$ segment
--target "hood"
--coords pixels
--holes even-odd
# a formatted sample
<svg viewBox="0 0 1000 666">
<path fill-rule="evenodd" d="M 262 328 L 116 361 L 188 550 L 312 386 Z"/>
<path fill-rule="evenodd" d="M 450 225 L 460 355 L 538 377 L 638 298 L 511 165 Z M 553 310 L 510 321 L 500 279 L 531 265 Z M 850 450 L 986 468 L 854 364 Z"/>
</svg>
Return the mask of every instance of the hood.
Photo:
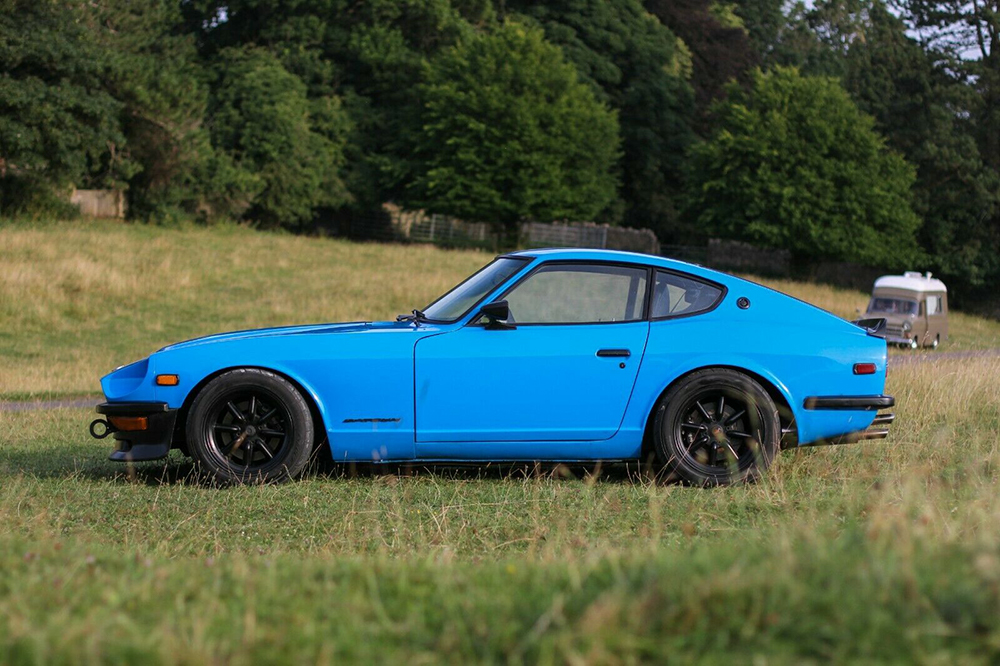
<svg viewBox="0 0 1000 666">
<path fill-rule="evenodd" d="M 168 351 L 186 348 L 204 344 L 227 341 L 246 339 L 309 334 L 344 333 L 361 332 L 370 330 L 411 326 L 408 322 L 399 323 L 395 322 L 351 322 L 349 323 L 333 323 L 277 327 L 245 330 L 214 334 L 172 344 L 161 348 L 158 352 Z"/>
</svg>

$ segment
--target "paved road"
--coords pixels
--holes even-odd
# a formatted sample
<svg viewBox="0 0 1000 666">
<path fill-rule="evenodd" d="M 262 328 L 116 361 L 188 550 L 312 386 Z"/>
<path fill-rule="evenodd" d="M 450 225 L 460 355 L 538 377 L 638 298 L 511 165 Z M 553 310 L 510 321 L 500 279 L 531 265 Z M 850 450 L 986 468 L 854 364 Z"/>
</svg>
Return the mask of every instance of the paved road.
<svg viewBox="0 0 1000 666">
<path fill-rule="evenodd" d="M 45 409 L 72 408 L 93 408 L 103 400 L 95 397 L 89 398 L 80 398 L 40 401 L 30 401 L 14 402 L 0 401 L 0 412 L 18 412 Z"/>
<path fill-rule="evenodd" d="M 989 357 L 1000 357 L 1000 349 L 991 349 L 987 350 L 942 352 L 927 351 L 909 354 L 905 352 L 889 355 L 889 365 L 900 365 Z M 103 400 L 95 398 L 77 398 L 41 401 L 11 402 L 0 401 L 0 412 L 17 412 L 48 409 L 69 408 L 92 408 Z"/>
</svg>

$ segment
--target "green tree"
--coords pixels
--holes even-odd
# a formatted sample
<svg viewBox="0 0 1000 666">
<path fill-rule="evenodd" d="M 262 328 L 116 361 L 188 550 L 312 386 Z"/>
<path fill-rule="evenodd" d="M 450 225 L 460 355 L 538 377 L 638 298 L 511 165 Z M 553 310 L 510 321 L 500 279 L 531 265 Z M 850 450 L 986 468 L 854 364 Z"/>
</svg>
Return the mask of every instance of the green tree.
<svg viewBox="0 0 1000 666">
<path fill-rule="evenodd" d="M 691 51 L 693 64 L 693 76 L 691 80 L 699 109 L 706 109 L 714 99 L 721 95 L 726 84 L 732 80 L 741 80 L 748 71 L 757 64 L 757 58 L 746 30 L 738 21 L 732 11 L 733 7 L 713 0 L 644 0 L 645 7 L 684 42 Z"/>
<path fill-rule="evenodd" d="M 764 63 L 768 62 L 776 48 L 788 23 L 785 12 L 786 0 L 737 0 L 734 4 L 734 12 L 739 18 L 746 32 L 751 47 L 756 54 L 759 62 Z"/>
<path fill-rule="evenodd" d="M 416 89 L 427 60 L 463 38 L 472 36 L 476 26 L 491 25 L 493 14 L 491 0 L 367 0 L 193 0 L 184 3 L 189 29 L 199 34 L 202 51 L 209 58 L 221 49 L 253 45 L 272 53 L 288 71 L 304 81 L 309 99 L 340 97 L 350 121 L 350 134 L 345 150 L 344 180 L 356 204 L 362 208 L 375 208 L 400 194 L 405 174 L 405 131 L 414 124 L 420 105 Z"/>
<path fill-rule="evenodd" d="M 903 21 L 880 0 L 822 0 L 806 7 L 793 8 L 783 33 L 773 45 L 770 61 L 797 63 L 805 73 L 836 75 L 862 111 L 874 117 L 876 130 L 886 138 L 888 147 L 902 154 L 918 171 L 913 189 L 915 210 L 923 222 L 917 238 L 927 254 L 928 267 L 944 277 L 960 294 L 985 285 L 1000 276 L 1000 227 L 996 223 L 1000 193 L 1000 179 L 978 146 L 983 101 L 973 85 L 959 74 L 970 65 L 955 54 L 954 46 L 971 47 L 971 43 L 936 32 L 930 44 L 917 42 Z"/>
<path fill-rule="evenodd" d="M 104 80 L 109 70 L 108 56 L 86 27 L 83 15 L 76 5 L 50 0 L 0 0 L 0 212 L 9 213 L 24 210 L 53 190 L 72 184 L 80 187 L 114 185 L 132 173 L 133 166 L 121 150 L 125 139 L 119 123 L 121 104 L 104 89 Z"/>
<path fill-rule="evenodd" d="M 694 149 L 691 180 L 690 215 L 712 232 L 788 250 L 799 260 L 826 258 L 889 266 L 904 266 L 920 255 L 915 239 L 920 220 L 912 210 L 910 189 L 914 181 L 914 170 L 900 156 L 885 149 L 884 142 L 874 130 L 872 118 L 860 112 L 835 79 L 801 76 L 796 69 L 778 68 L 768 73 L 754 72 L 749 91 L 730 84 L 727 99 L 715 105 L 716 127 L 710 139 Z"/>
<path fill-rule="evenodd" d="M 846 52 L 844 85 L 863 111 L 875 117 L 876 129 L 886 137 L 889 146 L 903 154 L 917 169 L 913 208 L 924 221 L 919 237 L 934 270 L 954 282 L 961 289 L 983 286 L 1000 274 L 1000 229 L 993 221 L 1000 210 L 1000 180 L 996 171 L 985 164 L 977 144 L 974 124 L 970 121 L 977 101 L 971 90 L 934 65 L 935 53 L 926 51 L 906 33 L 905 24 L 877 1 L 868 6 L 866 21 L 859 32 L 864 38 L 852 40 Z"/>
<path fill-rule="evenodd" d="M 870 0 L 814 0 L 807 4 L 801 0 L 788 4 L 779 0 L 738 0 L 737 11 L 744 20 L 762 67 L 779 66 L 795 66 L 806 75 L 844 76 L 846 48 L 862 33 Z"/>
<path fill-rule="evenodd" d="M 214 196 L 211 188 L 224 189 L 227 185 L 219 182 L 231 169 L 222 168 L 213 150 L 204 123 L 208 100 L 209 74 L 203 66 L 192 34 L 185 32 L 181 4 L 171 0 L 149 0 L 140 6 L 130 0 L 105 0 L 88 6 L 94 31 L 108 54 L 109 66 L 105 84 L 109 91 L 121 104 L 121 125 L 126 138 L 126 152 L 139 168 L 128 180 L 129 214 L 136 218 L 160 220 L 208 212 L 205 203 Z"/>
<path fill-rule="evenodd" d="M 492 33 L 477 35 L 446 51 L 428 67 L 419 92 L 423 105 L 420 129 L 413 132 L 411 174 L 404 204 L 468 219 L 503 223 L 510 228 L 522 218 L 546 221 L 563 219 L 592 220 L 615 198 L 619 138 L 615 113 L 597 100 L 592 89 L 580 81 L 574 67 L 566 61 L 560 49 L 546 42 L 540 30 L 509 22 Z"/>
<path fill-rule="evenodd" d="M 995 285 L 1000 281 L 1000 208 L 997 204 L 996 182 L 1000 173 L 1000 4 L 995 0 L 903 0 L 897 5 L 911 30 L 916 33 L 924 49 L 936 58 L 938 72 L 952 80 L 948 95 L 943 97 L 936 90 L 934 94 L 939 102 L 945 100 L 962 133 L 947 132 L 942 147 L 939 141 L 930 142 L 935 153 L 928 152 L 928 158 L 946 178 L 947 196 L 940 201 L 942 214 L 939 222 L 932 227 L 929 242 L 935 243 L 936 255 L 946 276 L 955 275 L 988 299 L 996 299 Z M 968 143 L 965 137 L 973 137 L 977 151 Z M 955 209 L 947 210 L 948 203 L 955 203 Z"/>
<path fill-rule="evenodd" d="M 663 238 L 673 238 L 676 232 L 684 155 L 694 137 L 691 127 L 693 120 L 693 91 L 687 79 L 691 73 L 690 53 L 668 28 L 645 10 L 639 0 L 626 0 L 610 3 L 599 0 L 556 0 L 544 3 L 513 0 L 506 3 L 507 10 L 526 17 L 544 28 L 547 41 L 557 44 L 576 67 L 582 80 L 593 84 L 599 98 L 618 110 L 622 141 L 620 205 L 625 225 L 653 228 Z"/>
<path fill-rule="evenodd" d="M 989 166 L 1000 170 L 1000 0 L 901 0 L 900 5 L 911 26 L 918 32 L 927 45 L 946 55 L 953 70 L 967 77 L 977 94 L 978 105 L 974 110 L 979 145 L 984 159 Z"/>
<path fill-rule="evenodd" d="M 236 173 L 224 180 L 232 185 L 219 196 L 219 206 L 267 226 L 301 227 L 311 222 L 317 208 L 343 205 L 349 198 L 339 173 L 344 159 L 344 138 L 347 132 L 347 120 L 336 97 L 332 96 L 311 101 L 307 98 L 305 83 L 287 71 L 275 57 L 260 48 L 222 50 L 216 65 L 219 77 L 214 86 L 209 110 L 211 138 L 216 149 L 229 159 Z"/>
</svg>

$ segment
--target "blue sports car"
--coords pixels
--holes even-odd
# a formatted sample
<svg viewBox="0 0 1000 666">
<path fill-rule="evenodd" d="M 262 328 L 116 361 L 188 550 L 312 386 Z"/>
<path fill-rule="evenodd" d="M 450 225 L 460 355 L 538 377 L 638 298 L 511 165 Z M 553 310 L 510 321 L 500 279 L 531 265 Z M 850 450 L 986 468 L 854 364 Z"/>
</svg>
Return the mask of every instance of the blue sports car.
<svg viewBox="0 0 1000 666">
<path fill-rule="evenodd" d="M 117 444 L 111 460 L 140 461 L 164 458 L 172 448 L 180 449 L 220 482 L 275 481 L 296 477 L 319 446 L 329 446 L 334 461 L 650 461 L 697 485 L 720 485 L 758 478 L 782 447 L 885 437 L 892 415 L 877 412 L 894 404 L 884 393 L 887 352 L 877 321 L 850 322 L 768 288 L 706 268 L 656 256 L 588 249 L 545 249 L 502 254 L 428 306 L 392 321 L 309 325 L 222 333 L 167 346 L 145 359 L 117 369 L 100 380 L 106 399 L 90 429 L 95 438 L 113 434 Z"/>
</svg>

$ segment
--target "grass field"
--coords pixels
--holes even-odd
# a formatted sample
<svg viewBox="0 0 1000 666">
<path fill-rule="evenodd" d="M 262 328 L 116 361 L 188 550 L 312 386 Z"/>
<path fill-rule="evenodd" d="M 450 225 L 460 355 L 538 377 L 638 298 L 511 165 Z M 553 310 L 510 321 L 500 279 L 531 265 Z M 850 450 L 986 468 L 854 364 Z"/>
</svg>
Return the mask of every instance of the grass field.
<svg viewBox="0 0 1000 666">
<path fill-rule="evenodd" d="M 143 357 L 167 343 L 214 332 L 284 324 L 383 319 L 423 306 L 490 259 L 491 254 L 465 250 L 442 251 L 434 247 L 353 243 L 336 239 L 317 239 L 258 232 L 235 226 L 178 230 L 97 221 L 74 223 L 0 224 L 0 398 L 17 399 L 99 392 L 98 378 L 119 365 Z M 765 279 L 765 283 L 850 319 L 867 304 L 867 295 L 831 287 Z M 976 349 L 1000 346 L 1000 323 L 953 312 L 951 319 L 951 338 L 941 349 Z"/>
<path fill-rule="evenodd" d="M 200 483 L 183 459 L 124 468 L 105 461 L 108 445 L 84 436 L 87 410 L 0 413 L 0 663 L 98 662 L 223 663 L 340 661 L 610 663 L 654 661 L 764 663 L 839 661 L 996 663 L 1000 655 L 1000 358 L 894 366 L 886 390 L 898 398 L 897 423 L 886 442 L 783 452 L 764 482 L 714 491 L 653 483 L 631 470 L 500 470 L 326 471 L 288 485 L 218 489 Z M 419 306 L 488 258 L 481 253 L 370 245 L 254 233 L 240 228 L 174 230 L 87 223 L 0 227 L 0 389 L 9 396 L 94 391 L 98 374 L 173 340 L 222 329 L 277 323 L 384 317 Z M 849 316 L 862 294 L 788 283 L 777 287 Z M 967 317 L 955 322 L 955 347 L 999 347 L 996 324 Z"/>
</svg>

